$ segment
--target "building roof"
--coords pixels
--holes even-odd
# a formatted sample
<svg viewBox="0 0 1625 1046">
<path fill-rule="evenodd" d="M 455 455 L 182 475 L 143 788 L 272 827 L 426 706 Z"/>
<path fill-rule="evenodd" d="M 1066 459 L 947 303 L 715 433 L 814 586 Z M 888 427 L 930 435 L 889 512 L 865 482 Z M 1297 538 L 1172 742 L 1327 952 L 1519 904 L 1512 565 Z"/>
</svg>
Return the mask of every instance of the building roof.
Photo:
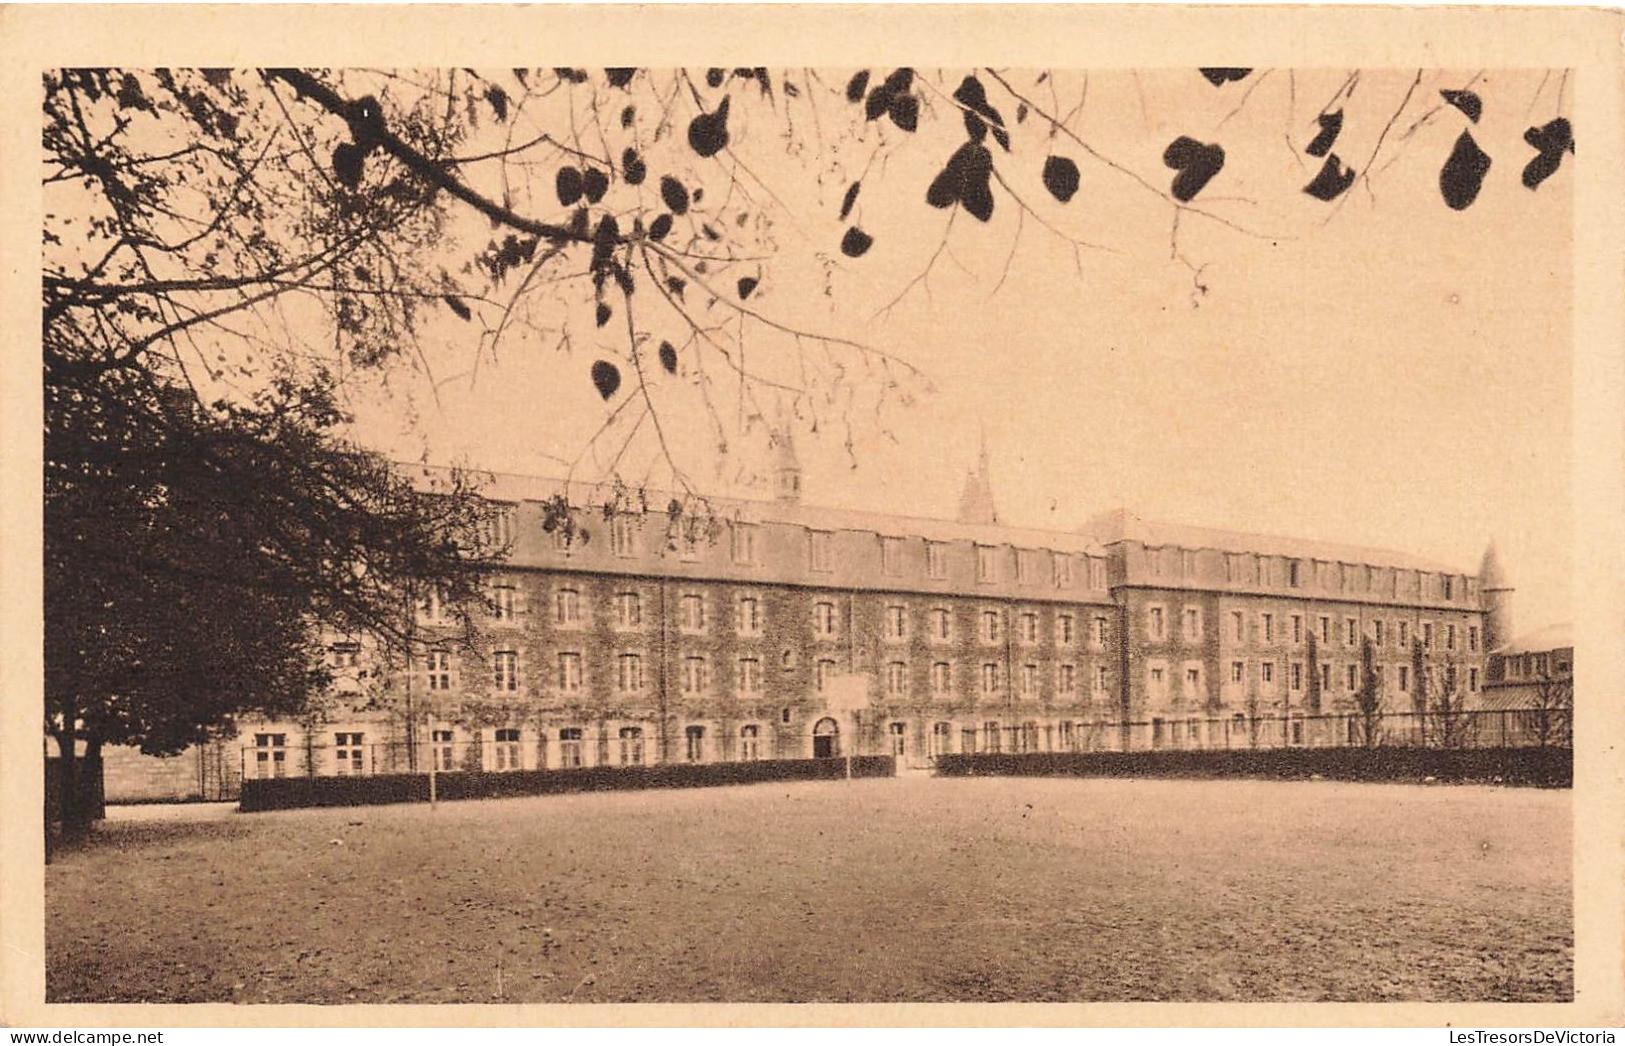
<svg viewBox="0 0 1625 1046">
<path fill-rule="evenodd" d="M 851 510 L 778 500 L 731 498 L 707 498 L 706 502 L 719 519 L 753 523 L 794 525 L 813 530 L 869 532 L 885 536 L 922 538 L 934 541 L 958 541 L 1104 556 L 1104 546 L 1085 535 L 1074 532 L 1022 528 Z M 598 506 L 612 501 L 616 493 L 610 485 L 566 481 L 562 479 L 478 470 L 470 470 L 483 496 L 500 501 L 545 500 L 566 491 L 573 506 Z M 443 481 L 450 470 L 433 466 L 405 465 L 416 481 L 427 488 Z M 645 491 L 651 511 L 664 512 L 667 503 L 676 496 L 669 491 Z"/>
<path fill-rule="evenodd" d="M 1492 652 L 1505 655 L 1515 655 L 1529 653 L 1538 653 L 1573 647 L 1572 626 L 1570 622 L 1560 622 L 1519 636 Z"/>
<path fill-rule="evenodd" d="M 1191 549 L 1211 549 L 1219 551 L 1360 564 L 1456 575 L 1464 573 L 1450 566 L 1402 552 L 1287 537 L 1149 521 L 1126 509 L 1119 509 L 1093 517 L 1079 531 L 1105 547 L 1126 540 L 1152 547 L 1170 546 Z"/>
</svg>

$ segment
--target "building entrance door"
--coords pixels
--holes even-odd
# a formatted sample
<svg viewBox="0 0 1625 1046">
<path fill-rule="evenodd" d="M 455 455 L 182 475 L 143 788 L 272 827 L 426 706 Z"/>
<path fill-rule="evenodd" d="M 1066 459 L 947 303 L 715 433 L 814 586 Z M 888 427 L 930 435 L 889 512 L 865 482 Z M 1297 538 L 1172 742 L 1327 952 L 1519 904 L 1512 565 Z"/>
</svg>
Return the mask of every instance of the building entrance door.
<svg viewBox="0 0 1625 1046">
<path fill-rule="evenodd" d="M 813 754 L 815 758 L 833 758 L 839 754 L 838 743 L 838 725 L 834 719 L 826 717 L 816 723 L 813 730 Z"/>
</svg>

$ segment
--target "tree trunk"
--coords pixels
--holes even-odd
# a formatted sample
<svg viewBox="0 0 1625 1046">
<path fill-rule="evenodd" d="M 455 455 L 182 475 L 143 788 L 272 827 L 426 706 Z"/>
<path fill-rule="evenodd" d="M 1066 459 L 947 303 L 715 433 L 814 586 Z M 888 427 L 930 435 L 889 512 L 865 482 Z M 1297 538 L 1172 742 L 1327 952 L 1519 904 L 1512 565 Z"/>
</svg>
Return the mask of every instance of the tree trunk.
<svg viewBox="0 0 1625 1046">
<path fill-rule="evenodd" d="M 81 790 L 78 785 L 77 732 L 69 726 L 56 734 L 59 752 L 58 796 L 61 838 L 65 840 L 82 838 L 88 833 L 91 820 L 91 812 L 82 801 Z"/>
</svg>

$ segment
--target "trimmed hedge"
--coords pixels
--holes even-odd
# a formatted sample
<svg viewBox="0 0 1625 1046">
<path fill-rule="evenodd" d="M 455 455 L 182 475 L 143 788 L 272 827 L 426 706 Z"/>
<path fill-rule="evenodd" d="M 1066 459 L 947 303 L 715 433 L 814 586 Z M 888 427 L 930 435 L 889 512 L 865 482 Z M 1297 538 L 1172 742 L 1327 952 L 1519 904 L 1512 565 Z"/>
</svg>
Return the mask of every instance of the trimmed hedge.
<svg viewBox="0 0 1625 1046">
<path fill-rule="evenodd" d="M 599 791 L 702 787 L 769 782 L 839 779 L 846 775 L 846 759 L 829 758 L 697 764 L 676 763 L 647 766 L 492 772 L 453 771 L 436 774 L 436 797 L 445 800 L 481 799 Z M 342 777 L 298 777 L 243 780 L 239 811 L 250 812 L 308 807 L 356 806 L 429 801 L 429 785 L 427 773 Z M 892 756 L 860 756 L 851 760 L 853 777 L 888 777 L 896 773 Z"/>
<path fill-rule="evenodd" d="M 1015 754 L 963 754 L 938 756 L 935 769 L 940 776 L 1034 776 L 1309 779 L 1316 778 L 1350 781 L 1419 781 L 1490 783 L 1547 787 L 1572 787 L 1572 750 L 1565 748 L 1494 748 L 1438 749 L 1406 747 L 1350 747 Z"/>
</svg>

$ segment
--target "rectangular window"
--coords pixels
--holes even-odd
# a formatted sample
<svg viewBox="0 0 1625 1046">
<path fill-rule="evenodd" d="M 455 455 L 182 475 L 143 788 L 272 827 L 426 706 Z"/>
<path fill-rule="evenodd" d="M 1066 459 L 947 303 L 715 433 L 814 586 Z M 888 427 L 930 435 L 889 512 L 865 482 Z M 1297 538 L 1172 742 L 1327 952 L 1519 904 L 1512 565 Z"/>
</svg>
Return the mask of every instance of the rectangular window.
<svg viewBox="0 0 1625 1046">
<path fill-rule="evenodd" d="M 1196 561 L 1194 552 L 1187 550 L 1182 550 L 1180 554 L 1181 556 L 1181 576 L 1187 578 L 1194 576 L 1196 569 Z"/>
<path fill-rule="evenodd" d="M 685 728 L 685 759 L 689 762 L 698 762 L 704 759 L 704 726 L 690 725 Z"/>
<path fill-rule="evenodd" d="M 829 659 L 819 659 L 815 665 L 815 686 L 818 692 L 825 692 L 836 671 L 836 661 Z"/>
<path fill-rule="evenodd" d="M 611 552 L 618 557 L 632 557 L 636 552 L 637 525 L 639 521 L 629 514 L 619 512 L 611 519 Z"/>
<path fill-rule="evenodd" d="M 1446 650 L 1453 651 L 1456 649 L 1456 626 L 1448 623 L 1445 627 L 1445 644 Z"/>
<path fill-rule="evenodd" d="M 738 688 L 741 693 L 752 694 L 760 692 L 762 683 L 761 664 L 760 660 L 755 658 L 741 658 L 739 662 L 739 684 Z"/>
<path fill-rule="evenodd" d="M 683 663 L 682 688 L 684 693 L 693 694 L 700 694 L 706 691 L 708 680 L 707 664 L 704 656 L 696 655 L 685 656 Z"/>
<path fill-rule="evenodd" d="M 279 778 L 286 776 L 287 768 L 286 734 L 258 733 L 254 739 L 254 776 L 260 779 Z"/>
<path fill-rule="evenodd" d="M 693 633 L 703 632 L 706 627 L 705 600 L 703 594 L 690 593 L 680 596 L 680 626 L 683 631 Z"/>
<path fill-rule="evenodd" d="M 442 651 L 431 651 L 426 654 L 426 672 L 428 689 L 432 691 L 443 691 L 451 689 L 450 657 L 448 652 Z"/>
<path fill-rule="evenodd" d="M 998 693 L 1001 689 L 1000 668 L 999 663 L 984 663 L 981 667 L 981 678 L 982 692 L 989 695 Z"/>
<path fill-rule="evenodd" d="M 1289 560 L 1287 564 L 1287 571 L 1288 585 L 1295 588 L 1300 587 L 1301 577 L 1301 562 L 1298 560 Z"/>
<path fill-rule="evenodd" d="M 1029 663 L 1022 665 L 1019 680 L 1019 695 L 1023 698 L 1032 698 L 1037 696 L 1038 690 L 1038 677 L 1039 669 L 1037 665 Z"/>
<path fill-rule="evenodd" d="M 932 609 L 932 636 L 934 640 L 941 641 L 950 640 L 952 635 L 952 615 L 949 609 L 940 607 Z"/>
<path fill-rule="evenodd" d="M 1455 588 L 1454 583 L 1454 578 L 1450 576 L 1446 576 L 1442 578 L 1442 588 L 1444 601 L 1453 601 Z"/>
<path fill-rule="evenodd" d="M 1378 647 L 1382 646 L 1384 641 L 1384 621 L 1380 619 L 1373 620 L 1373 644 Z"/>
<path fill-rule="evenodd" d="M 945 696 L 951 692 L 951 667 L 949 662 L 935 662 L 931 668 L 931 691 L 934 696 Z"/>
<path fill-rule="evenodd" d="M 1303 665 L 1299 662 L 1294 662 L 1290 664 L 1289 675 L 1289 686 L 1291 690 L 1296 691 L 1301 690 L 1303 685 Z"/>
<path fill-rule="evenodd" d="M 889 576 L 900 576 L 903 571 L 903 562 L 904 542 L 902 538 L 886 537 L 881 537 L 882 569 L 883 573 Z"/>
<path fill-rule="evenodd" d="M 1094 644 L 1098 647 L 1103 647 L 1107 644 L 1109 636 L 1109 619 L 1104 616 L 1095 616 L 1094 621 Z"/>
<path fill-rule="evenodd" d="M 455 756 L 454 731 L 449 729 L 434 729 L 430 733 L 431 755 L 434 771 L 445 772 L 453 770 Z"/>
<path fill-rule="evenodd" d="M 1468 648 L 1470 652 L 1477 652 L 1479 648 L 1479 630 L 1478 626 L 1468 626 Z"/>
<path fill-rule="evenodd" d="M 1073 614 L 1063 613 L 1057 616 L 1057 642 L 1062 645 L 1071 645 L 1075 638 L 1075 619 Z"/>
<path fill-rule="evenodd" d="M 1017 550 L 1016 557 L 1016 580 L 1018 584 L 1031 584 L 1037 577 L 1036 563 L 1036 553 L 1028 550 Z"/>
<path fill-rule="evenodd" d="M 353 669 L 358 666 L 359 661 L 360 645 L 355 642 L 341 642 L 332 644 L 329 648 L 327 659 L 329 667 L 338 670 Z"/>
<path fill-rule="evenodd" d="M 558 666 L 557 685 L 561 692 L 572 693 L 580 690 L 582 683 L 582 655 L 578 652 L 563 652 L 558 654 L 557 661 Z"/>
<path fill-rule="evenodd" d="M 620 627 L 629 629 L 641 627 L 641 595 L 637 592 L 623 592 L 616 595 L 617 615 L 617 620 Z"/>
<path fill-rule="evenodd" d="M 1402 648 L 1409 646 L 1409 634 L 1408 622 L 1401 621 L 1397 623 L 1397 637 L 1398 645 Z"/>
<path fill-rule="evenodd" d="M 1102 559 L 1091 558 L 1089 562 L 1090 582 L 1091 588 L 1103 590 L 1107 587 L 1106 570 L 1106 562 Z"/>
<path fill-rule="evenodd" d="M 744 761 L 754 761 L 760 758 L 760 729 L 755 723 L 741 727 L 740 732 L 740 758 Z"/>
<path fill-rule="evenodd" d="M 828 572 L 832 570 L 832 533 L 820 531 L 810 531 L 808 535 L 809 561 L 809 569 L 816 572 Z"/>
<path fill-rule="evenodd" d="M 1244 641 L 1244 616 L 1242 611 L 1231 611 L 1231 633 L 1233 641 L 1239 643 Z"/>
<path fill-rule="evenodd" d="M 1073 557 L 1063 553 L 1053 553 L 1053 574 L 1055 586 L 1059 588 L 1068 588 L 1073 586 Z"/>
<path fill-rule="evenodd" d="M 1479 689 L 1479 680 L 1478 669 L 1475 667 L 1470 667 L 1468 671 L 1469 679 L 1469 691 L 1476 693 Z"/>
<path fill-rule="evenodd" d="M 359 775 L 365 773 L 365 750 L 363 746 L 364 734 L 360 732 L 339 732 L 335 735 L 335 753 L 336 772 L 340 774 Z"/>
<path fill-rule="evenodd" d="M 1183 636 L 1188 641 L 1195 641 L 1201 639 L 1201 622 L 1200 609 L 1188 607 L 1183 609 L 1182 620 Z"/>
<path fill-rule="evenodd" d="M 555 592 L 554 607 L 554 619 L 556 624 L 562 626 L 573 626 L 580 623 L 580 593 L 574 588 L 561 588 Z"/>
<path fill-rule="evenodd" d="M 1319 665 L 1320 685 L 1322 692 L 1327 692 L 1331 690 L 1331 664 L 1324 662 Z"/>
<path fill-rule="evenodd" d="M 739 634 L 748 636 L 759 635 L 762 628 L 760 600 L 754 596 L 747 595 L 739 597 L 737 608 L 737 630 Z"/>
<path fill-rule="evenodd" d="M 1260 677 L 1261 683 L 1268 687 L 1272 687 L 1274 683 L 1274 663 L 1269 661 L 1261 662 L 1260 669 Z"/>
<path fill-rule="evenodd" d="M 927 544 L 928 573 L 931 578 L 940 580 L 948 578 L 948 547 L 941 543 L 932 542 Z"/>
<path fill-rule="evenodd" d="M 907 625 L 907 607 L 894 604 L 885 607 L 885 635 L 888 640 L 896 641 L 906 639 L 908 634 Z"/>
<path fill-rule="evenodd" d="M 1302 616 L 1297 614 L 1290 615 L 1292 643 L 1296 645 L 1302 643 L 1304 638 L 1303 621 Z"/>
<path fill-rule="evenodd" d="M 492 758 L 492 769 L 499 771 L 516 770 L 521 769 L 520 730 L 515 728 L 499 728 L 494 731 Z"/>
<path fill-rule="evenodd" d="M 644 748 L 643 731 L 641 727 L 624 727 L 619 730 L 620 750 L 620 764 L 625 765 L 642 765 L 644 761 Z"/>
<path fill-rule="evenodd" d="M 1358 640 L 1358 623 L 1356 619 L 1348 617 L 1345 621 L 1345 644 L 1351 647 L 1356 645 Z"/>
<path fill-rule="evenodd" d="M 885 680 L 885 691 L 888 697 L 901 697 L 907 694 L 907 680 L 908 672 L 906 663 L 901 661 L 887 662 Z"/>
<path fill-rule="evenodd" d="M 999 581 L 999 556 L 1001 551 L 998 547 L 977 545 L 976 549 L 977 557 L 977 578 L 980 583 L 993 583 Z"/>
<path fill-rule="evenodd" d="M 1107 666 L 1100 665 L 1095 668 L 1094 685 L 1095 692 L 1104 693 L 1109 690 L 1109 672 Z"/>
<path fill-rule="evenodd" d="M 626 693 L 640 692 L 643 687 L 643 668 L 641 655 L 636 653 L 623 653 L 617 657 L 618 673 L 617 683 L 619 691 Z"/>
<path fill-rule="evenodd" d="M 417 600 L 417 612 L 419 621 L 425 624 L 439 624 L 447 621 L 442 593 L 437 587 L 431 587 Z"/>
<path fill-rule="evenodd" d="M 757 525 L 737 522 L 732 525 L 730 541 L 732 561 L 737 565 L 754 565 L 758 563 L 758 530 Z"/>
<path fill-rule="evenodd" d="M 1431 649 L 1433 644 L 1433 626 L 1432 622 L 1423 622 L 1421 626 L 1422 632 L 1422 643 L 1424 648 Z"/>
<path fill-rule="evenodd" d="M 485 521 L 485 538 L 492 549 L 501 549 L 510 546 L 513 541 L 513 507 L 506 505 L 491 505 L 489 515 Z"/>
<path fill-rule="evenodd" d="M 1260 630 L 1263 642 L 1274 642 L 1274 618 L 1272 613 L 1261 613 L 1260 618 Z"/>
<path fill-rule="evenodd" d="M 1330 617 L 1323 615 L 1319 617 L 1319 626 L 1320 640 L 1322 644 L 1328 644 L 1331 642 L 1330 637 Z"/>
<path fill-rule="evenodd" d="M 984 644 L 995 644 L 1001 641 L 1001 616 L 998 611 L 989 610 L 981 612 L 981 639 Z"/>
<path fill-rule="evenodd" d="M 1152 666 L 1149 670 L 1149 690 L 1152 698 L 1159 701 L 1165 697 L 1167 692 L 1166 670 L 1160 666 Z"/>
<path fill-rule="evenodd" d="M 1188 666 L 1185 670 L 1184 685 L 1184 694 L 1187 699 L 1195 698 L 1201 693 L 1201 672 L 1199 668 Z"/>
<path fill-rule="evenodd" d="M 489 587 L 487 597 L 487 614 L 493 621 L 510 624 L 516 620 L 517 591 L 515 586 L 508 582 L 498 582 Z"/>
<path fill-rule="evenodd" d="M 510 650 L 496 651 L 493 657 L 493 682 L 495 689 L 499 691 L 512 692 L 518 690 L 517 652 Z"/>
<path fill-rule="evenodd" d="M 1243 661 L 1232 661 L 1230 668 L 1230 682 L 1234 684 L 1241 684 L 1244 680 L 1245 665 Z"/>
<path fill-rule="evenodd" d="M 1149 632 L 1152 639 L 1159 640 L 1163 638 L 1165 634 L 1164 612 L 1162 607 L 1152 607 L 1148 609 Z"/>
<path fill-rule="evenodd" d="M 814 634 L 823 638 L 833 637 L 836 632 L 837 622 L 836 605 L 832 602 L 822 601 L 814 604 Z"/>
<path fill-rule="evenodd" d="M 1398 665 L 1397 670 L 1398 688 L 1400 692 L 1408 692 L 1409 688 L 1409 666 L 1403 665 Z"/>
<path fill-rule="evenodd" d="M 561 728 L 559 734 L 560 767 L 565 768 L 580 768 L 583 764 L 583 730 L 579 728 Z"/>
<path fill-rule="evenodd" d="M 1347 667 L 1347 689 L 1351 692 L 1355 691 L 1359 689 L 1359 666 L 1351 662 Z"/>
<path fill-rule="evenodd" d="M 1037 613 L 1025 612 L 1020 615 L 1020 634 L 1022 643 L 1029 645 L 1036 644 L 1039 639 L 1039 619 Z"/>
<path fill-rule="evenodd" d="M 1073 694 L 1076 689 L 1076 670 L 1074 664 L 1064 663 L 1058 666 L 1058 674 L 1057 683 L 1058 691 L 1063 694 Z"/>
</svg>

